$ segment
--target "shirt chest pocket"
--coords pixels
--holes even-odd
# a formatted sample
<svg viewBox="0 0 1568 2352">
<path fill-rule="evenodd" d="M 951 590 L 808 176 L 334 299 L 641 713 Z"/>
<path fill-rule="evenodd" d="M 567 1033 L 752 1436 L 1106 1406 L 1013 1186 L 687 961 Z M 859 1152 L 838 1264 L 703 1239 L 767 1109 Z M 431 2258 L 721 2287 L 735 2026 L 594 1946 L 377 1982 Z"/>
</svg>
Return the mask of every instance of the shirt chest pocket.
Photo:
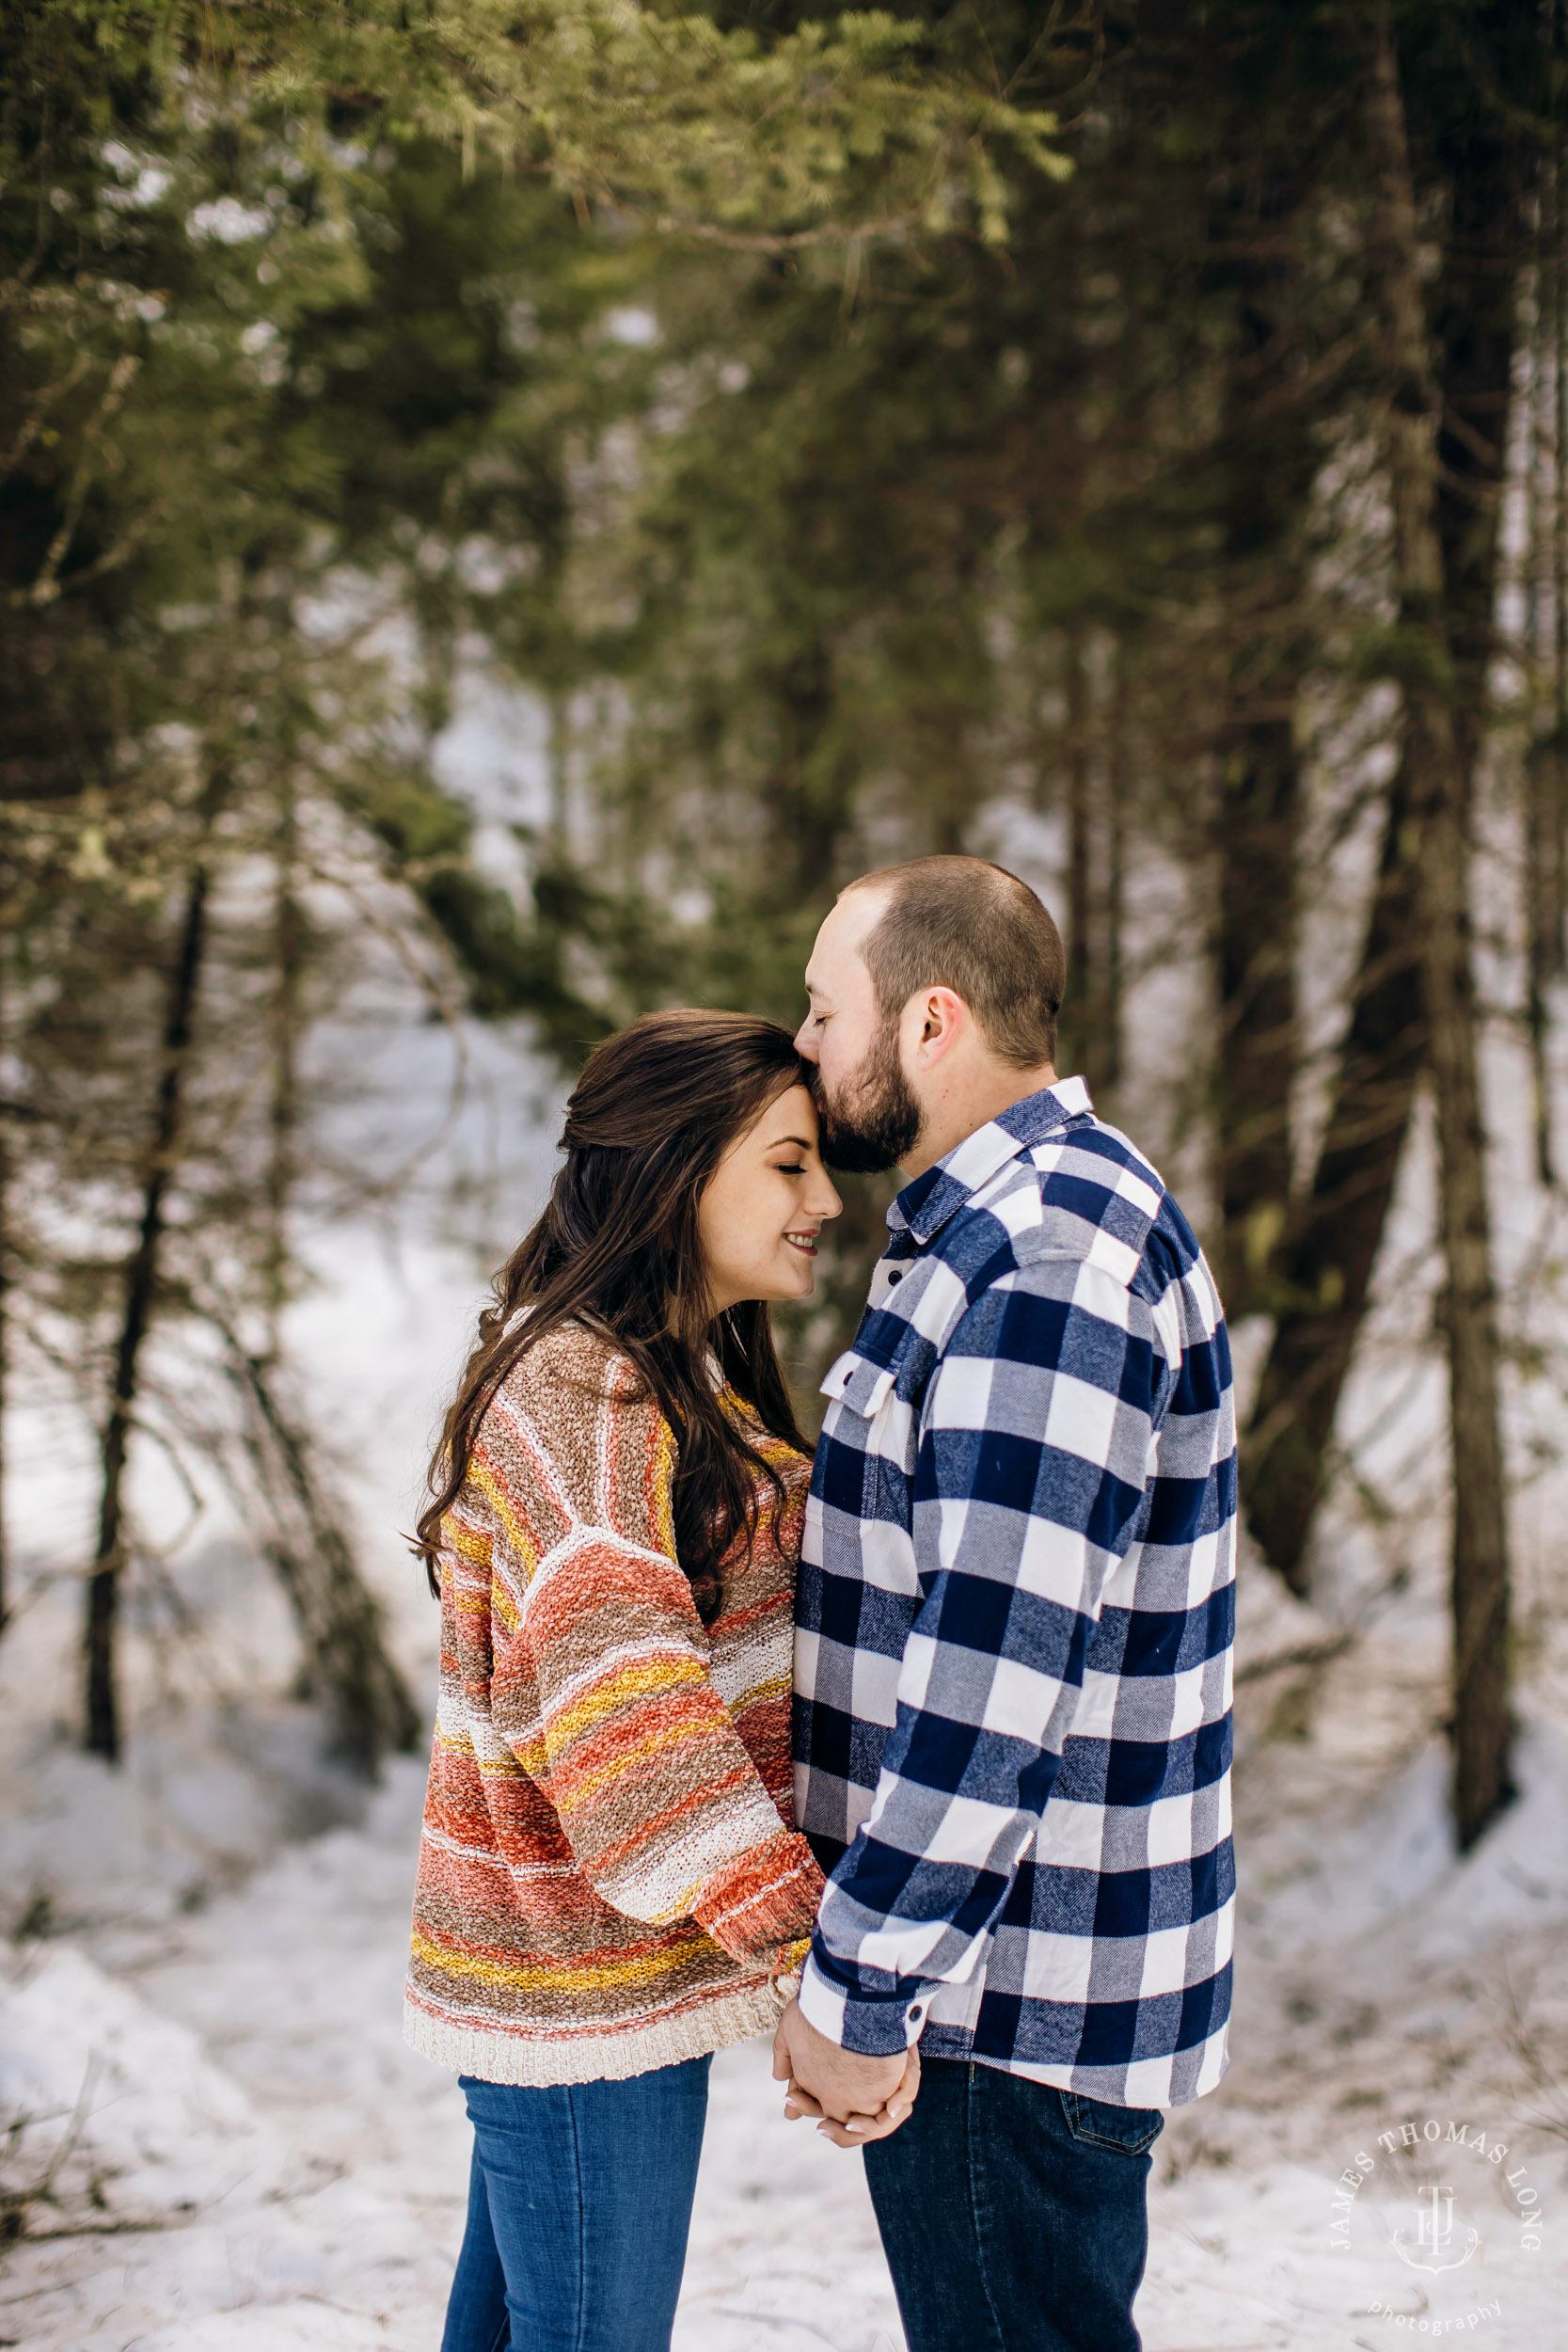
<svg viewBox="0 0 1568 2352">
<path fill-rule="evenodd" d="M 898 1394 L 897 1371 L 851 1349 L 836 1360 L 820 1386 L 830 1404 L 823 1434 L 825 1452 L 820 1454 L 823 1502 L 843 1529 L 853 1523 L 853 1571 L 860 1581 L 897 1599 L 900 1610 L 918 1600 L 919 1581 L 911 1530 L 915 1408 Z M 892 1658 L 893 1674 L 884 1695 L 888 1712 L 871 1704 L 870 1720 L 892 1724 L 898 1642 Z M 858 1709 L 866 1658 L 863 1652 L 856 1683 Z"/>
<path fill-rule="evenodd" d="M 860 1419 L 870 1422 L 878 1418 L 893 1393 L 896 1377 L 895 1371 L 850 1349 L 837 1359 L 820 1384 L 820 1393 Z"/>
</svg>

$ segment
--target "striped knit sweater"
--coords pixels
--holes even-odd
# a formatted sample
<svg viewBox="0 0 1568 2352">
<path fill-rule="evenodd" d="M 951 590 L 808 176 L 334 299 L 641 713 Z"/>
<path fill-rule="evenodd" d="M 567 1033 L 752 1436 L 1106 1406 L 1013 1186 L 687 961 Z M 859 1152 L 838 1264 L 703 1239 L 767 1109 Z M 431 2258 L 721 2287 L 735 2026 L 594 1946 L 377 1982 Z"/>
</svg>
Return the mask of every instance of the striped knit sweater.
<svg viewBox="0 0 1568 2352">
<path fill-rule="evenodd" d="M 753 1546 L 725 1565 L 720 1614 L 705 1629 L 674 1554 L 671 1509 L 673 1432 L 610 1342 L 575 1324 L 553 1332 L 523 1357 L 484 1415 L 467 1484 L 444 1523 L 440 1694 L 423 1825 L 405 2005 L 405 2039 L 436 2061 L 488 2081 L 530 2085 L 626 2077 L 717 2049 L 773 2025 L 784 2004 L 777 1979 L 803 1956 L 823 1880 L 791 1819 L 790 1705 L 793 1594 L 809 1462 L 762 1431 L 737 1397 L 728 1402 L 785 1483 L 789 1502 L 776 1540 L 765 1503 Z"/>
</svg>

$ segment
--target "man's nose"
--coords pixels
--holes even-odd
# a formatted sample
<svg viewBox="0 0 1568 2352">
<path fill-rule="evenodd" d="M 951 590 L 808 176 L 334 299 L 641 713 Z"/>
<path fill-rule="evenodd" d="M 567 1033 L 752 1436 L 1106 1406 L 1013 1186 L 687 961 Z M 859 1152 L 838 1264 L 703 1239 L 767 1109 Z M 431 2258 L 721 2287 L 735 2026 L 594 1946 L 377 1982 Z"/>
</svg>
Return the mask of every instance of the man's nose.
<svg viewBox="0 0 1568 2352">
<path fill-rule="evenodd" d="M 794 1041 L 796 1049 L 803 1057 L 815 1064 L 818 1059 L 816 1041 L 812 1032 L 812 1018 L 808 1015 L 796 1035 Z"/>
</svg>

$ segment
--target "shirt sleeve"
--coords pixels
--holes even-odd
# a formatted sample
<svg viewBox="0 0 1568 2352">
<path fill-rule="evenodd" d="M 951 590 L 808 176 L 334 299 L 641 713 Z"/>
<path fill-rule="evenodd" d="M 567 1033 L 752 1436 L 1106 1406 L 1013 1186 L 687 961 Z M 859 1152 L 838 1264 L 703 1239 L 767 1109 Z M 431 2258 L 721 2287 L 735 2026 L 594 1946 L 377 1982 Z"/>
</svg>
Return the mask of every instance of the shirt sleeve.
<svg viewBox="0 0 1568 2352">
<path fill-rule="evenodd" d="M 784 1823 L 709 1676 L 708 1644 L 687 1578 L 675 1561 L 669 1499 L 675 1452 L 668 1425 L 651 1403 L 617 1398 L 607 1407 L 605 1443 L 575 1480 L 570 1456 L 551 1454 L 572 1518 L 571 1531 L 533 1570 L 515 1633 L 496 1628 L 497 1667 L 504 1674 L 507 1640 L 538 1692 L 539 1724 L 524 1763 L 548 1795 L 580 1871 L 605 1902 L 627 1916 L 659 1925 L 692 1916 L 735 1962 L 779 1971 L 801 1958 L 823 1881 L 805 1840 Z"/>
<path fill-rule="evenodd" d="M 895 2054 L 920 2038 L 929 1989 L 969 1977 L 1044 1810 L 1082 1693 L 1085 1659 L 1108 1577 L 1128 1548 L 1138 1518 L 1170 1370 L 1152 1311 L 1110 1276 L 1085 1264 L 1047 1262 L 1023 1268 L 974 1303 L 958 1326 L 926 1391 L 913 1486 L 912 1535 L 923 1600 L 903 1652 L 895 1711 L 870 1814 L 829 1881 L 799 1998 L 809 2022 L 842 2046 L 866 2055 Z"/>
</svg>

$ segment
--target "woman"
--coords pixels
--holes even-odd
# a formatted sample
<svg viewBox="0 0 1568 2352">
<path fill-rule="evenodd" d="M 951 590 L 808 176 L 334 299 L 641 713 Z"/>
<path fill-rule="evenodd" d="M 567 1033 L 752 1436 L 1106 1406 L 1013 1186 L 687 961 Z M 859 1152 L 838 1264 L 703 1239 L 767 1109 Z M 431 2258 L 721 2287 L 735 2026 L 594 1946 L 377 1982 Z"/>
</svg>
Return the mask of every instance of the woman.
<svg viewBox="0 0 1568 2352">
<path fill-rule="evenodd" d="M 822 1167 L 807 1073 L 784 1030 L 745 1016 L 680 1010 L 644 1017 L 595 1050 L 568 1104 L 562 1167 L 544 1215 L 503 1270 L 445 1423 L 419 1541 L 442 1608 L 441 1686 L 416 1900 L 405 2029 L 412 2045 L 460 2073 L 475 2136 L 467 2225 L 447 2319 L 444 2352 L 665 2352 L 679 2292 L 713 2051 L 775 2025 L 804 1951 L 823 1882 L 791 1819 L 789 1729 L 793 1591 L 809 1462 L 773 1350 L 768 1301 L 810 1295 L 817 1233 L 842 1205 Z"/>
</svg>

